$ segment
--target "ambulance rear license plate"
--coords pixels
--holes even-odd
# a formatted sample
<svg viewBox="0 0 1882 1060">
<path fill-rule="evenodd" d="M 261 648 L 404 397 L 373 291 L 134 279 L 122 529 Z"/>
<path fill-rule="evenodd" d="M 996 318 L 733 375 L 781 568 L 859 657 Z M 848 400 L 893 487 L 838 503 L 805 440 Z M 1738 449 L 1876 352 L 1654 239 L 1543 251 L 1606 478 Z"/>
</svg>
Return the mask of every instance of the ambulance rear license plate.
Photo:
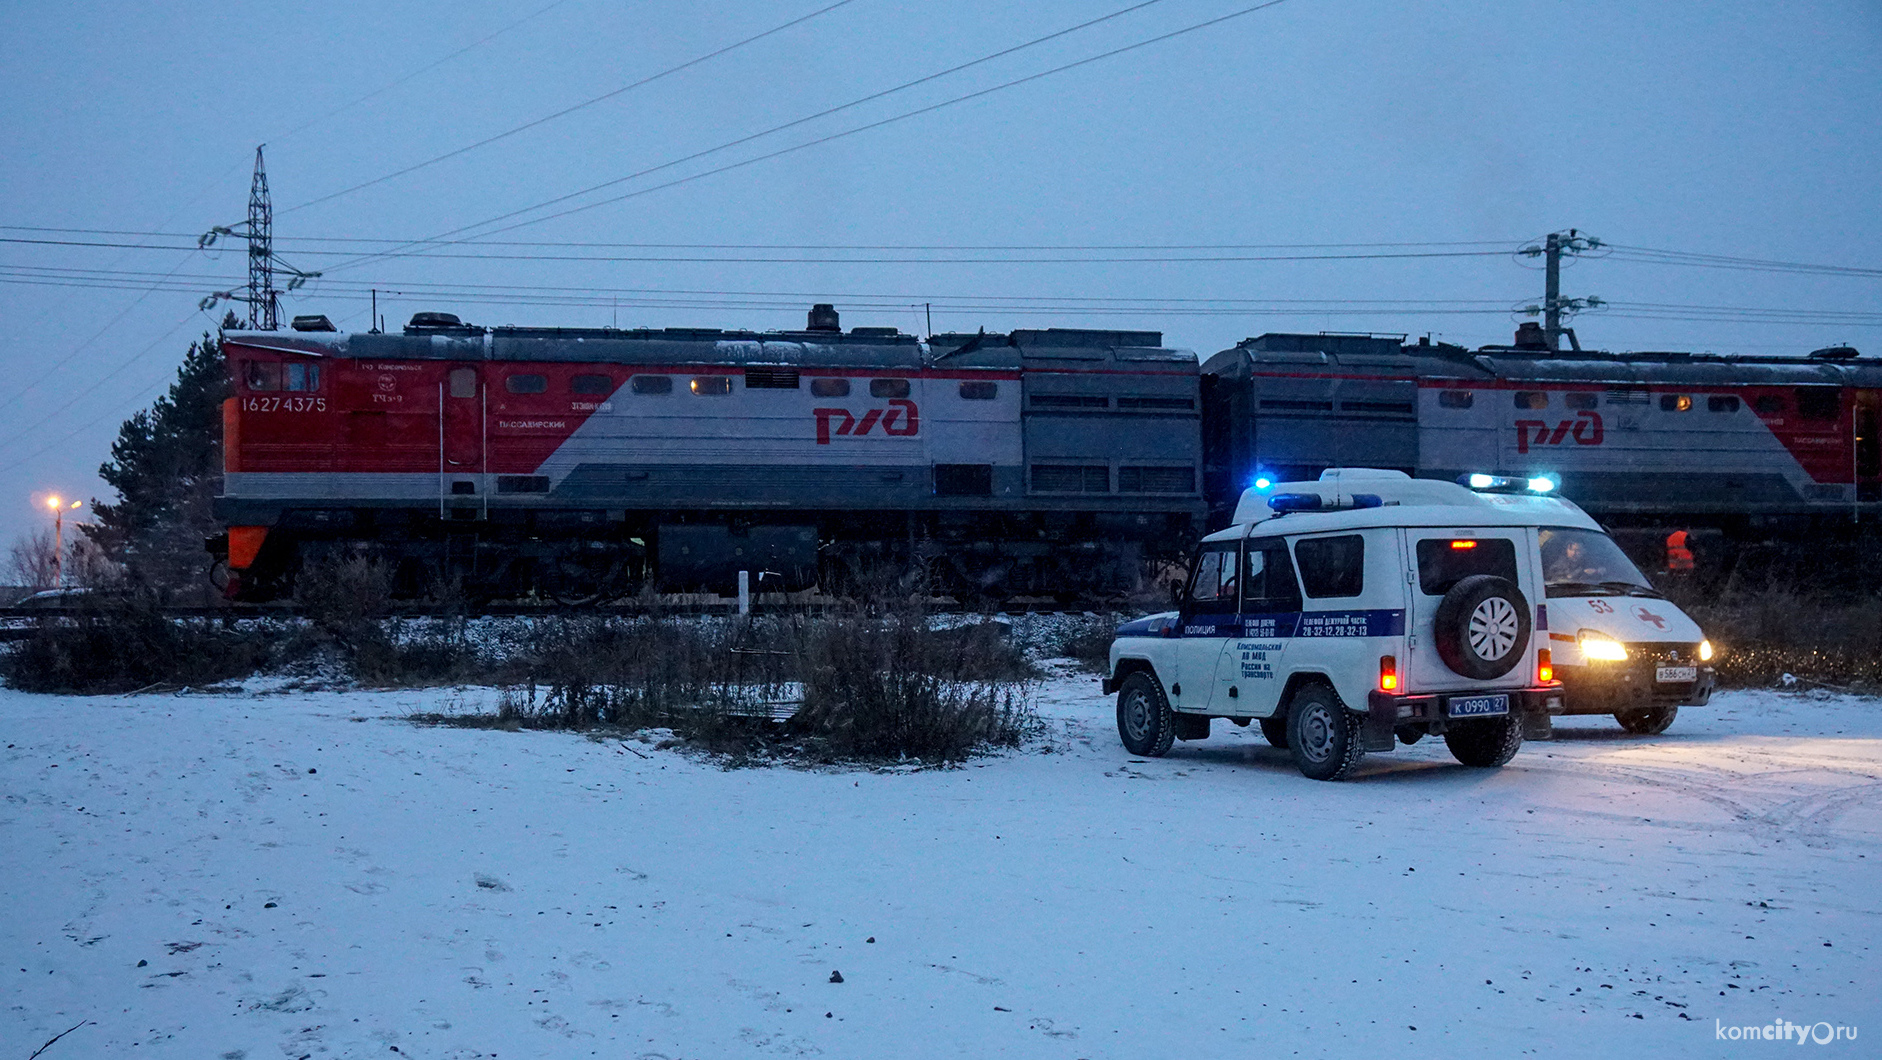
<svg viewBox="0 0 1882 1060">
<path fill-rule="evenodd" d="M 1656 681 L 1662 683 L 1684 683 L 1696 681 L 1698 675 L 1697 666 L 1657 666 L 1656 671 Z"/>
<path fill-rule="evenodd" d="M 1455 697 L 1449 699 L 1449 716 L 1453 718 L 1483 716 L 1506 715 L 1509 711 L 1509 698 L 1507 694 Z"/>
</svg>

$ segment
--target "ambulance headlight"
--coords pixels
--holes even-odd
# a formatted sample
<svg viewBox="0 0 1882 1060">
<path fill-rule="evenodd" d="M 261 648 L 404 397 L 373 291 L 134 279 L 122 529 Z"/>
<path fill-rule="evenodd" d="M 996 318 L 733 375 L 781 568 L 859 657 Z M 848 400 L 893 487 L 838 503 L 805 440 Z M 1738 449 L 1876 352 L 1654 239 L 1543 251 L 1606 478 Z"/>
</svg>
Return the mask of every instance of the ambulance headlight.
<svg viewBox="0 0 1882 1060">
<path fill-rule="evenodd" d="M 1584 658 L 1590 661 L 1615 662 L 1625 661 L 1629 656 L 1624 645 L 1609 635 L 1592 630 L 1582 629 L 1578 636 L 1579 645 Z"/>
<path fill-rule="evenodd" d="M 1711 661 L 1715 653 L 1715 649 L 1708 639 L 1702 639 L 1698 648 L 1698 658 L 1702 661 Z"/>
</svg>

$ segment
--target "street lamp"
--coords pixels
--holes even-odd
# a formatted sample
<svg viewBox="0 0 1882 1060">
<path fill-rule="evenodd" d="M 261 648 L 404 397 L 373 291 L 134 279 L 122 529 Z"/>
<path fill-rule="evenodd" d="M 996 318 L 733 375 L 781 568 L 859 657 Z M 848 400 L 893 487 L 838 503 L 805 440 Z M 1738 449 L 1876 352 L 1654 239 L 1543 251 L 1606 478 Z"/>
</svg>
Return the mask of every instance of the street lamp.
<svg viewBox="0 0 1882 1060">
<path fill-rule="evenodd" d="M 63 516 L 66 511 L 76 509 L 82 506 L 83 501 L 73 501 L 68 505 L 55 495 L 48 498 L 47 505 L 55 514 L 55 546 L 52 558 L 52 568 L 54 588 L 63 588 L 62 549 L 62 530 Z"/>
</svg>

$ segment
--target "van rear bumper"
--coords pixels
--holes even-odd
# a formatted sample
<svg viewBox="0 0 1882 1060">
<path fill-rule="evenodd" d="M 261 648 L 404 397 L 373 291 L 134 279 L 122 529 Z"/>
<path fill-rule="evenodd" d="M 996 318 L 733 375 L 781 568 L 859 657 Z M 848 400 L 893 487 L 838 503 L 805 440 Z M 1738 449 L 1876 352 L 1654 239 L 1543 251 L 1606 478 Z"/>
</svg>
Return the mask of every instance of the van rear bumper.
<svg viewBox="0 0 1882 1060">
<path fill-rule="evenodd" d="M 1396 730 L 1403 726 L 1415 726 L 1422 732 L 1439 733 L 1450 720 L 1451 699 L 1479 696 L 1487 693 L 1476 691 L 1450 693 L 1398 695 L 1375 690 L 1369 694 L 1367 714 L 1362 730 L 1366 751 L 1392 751 L 1396 740 Z M 1552 733 L 1551 716 L 1564 713 L 1566 701 L 1563 688 L 1557 684 L 1519 689 L 1493 689 L 1486 692 L 1510 695 L 1510 712 L 1523 718 L 1526 739 L 1549 739 Z"/>
</svg>

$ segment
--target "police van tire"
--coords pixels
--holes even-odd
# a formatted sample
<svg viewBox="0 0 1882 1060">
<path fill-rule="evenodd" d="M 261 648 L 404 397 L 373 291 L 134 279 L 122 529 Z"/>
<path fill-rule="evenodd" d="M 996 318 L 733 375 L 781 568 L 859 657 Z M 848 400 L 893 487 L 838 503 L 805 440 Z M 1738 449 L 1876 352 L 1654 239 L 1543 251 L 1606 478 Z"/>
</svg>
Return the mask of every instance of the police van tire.
<svg viewBox="0 0 1882 1060">
<path fill-rule="evenodd" d="M 1299 688 L 1290 699 L 1287 718 L 1288 747 L 1299 771 L 1310 779 L 1333 781 L 1346 779 L 1364 756 L 1363 742 L 1360 738 L 1360 716 L 1349 711 L 1330 687 L 1319 683 L 1310 683 Z"/>
<path fill-rule="evenodd" d="M 1171 748 L 1175 735 L 1175 719 L 1167 698 L 1155 676 L 1141 669 L 1127 676 L 1119 689 L 1117 710 L 1119 735 L 1124 746 L 1131 754 L 1144 757 L 1162 757 Z"/>
<path fill-rule="evenodd" d="M 1523 722 L 1521 716 L 1514 712 L 1502 717 L 1450 721 L 1443 736 L 1454 758 L 1465 766 L 1480 768 L 1496 768 L 1507 764 L 1518 752 L 1523 742 Z"/>
<path fill-rule="evenodd" d="M 1658 735 L 1664 733 L 1676 719 L 1678 707 L 1674 706 L 1667 706 L 1616 712 L 1615 717 L 1624 730 L 1630 733 L 1641 735 Z"/>
<path fill-rule="evenodd" d="M 1518 586 L 1509 580 L 1492 575 L 1475 575 L 1459 580 L 1441 599 L 1434 616 L 1434 645 L 1441 659 L 1451 670 L 1467 678 L 1485 680 L 1501 677 L 1514 669 L 1527 653 L 1532 631 L 1530 606 Z"/>
<path fill-rule="evenodd" d="M 1272 747 L 1284 750 L 1288 750 L 1287 721 L 1287 716 L 1284 714 L 1269 718 L 1259 719 L 1260 729 L 1265 739 Z"/>
</svg>

